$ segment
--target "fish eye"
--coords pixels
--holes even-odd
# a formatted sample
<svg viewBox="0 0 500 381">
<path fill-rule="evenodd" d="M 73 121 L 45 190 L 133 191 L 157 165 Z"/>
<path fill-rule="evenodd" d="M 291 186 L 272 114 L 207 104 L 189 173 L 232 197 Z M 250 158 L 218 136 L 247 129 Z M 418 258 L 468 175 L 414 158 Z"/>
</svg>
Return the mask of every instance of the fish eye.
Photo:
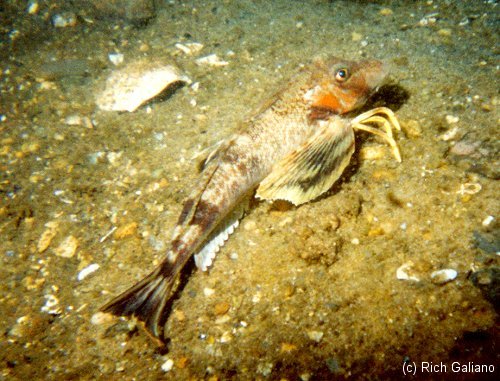
<svg viewBox="0 0 500 381">
<path fill-rule="evenodd" d="M 335 80 L 339 82 L 343 82 L 347 80 L 349 75 L 349 73 L 347 69 L 345 68 L 339 68 L 341 69 L 337 69 L 335 73 Z"/>
</svg>

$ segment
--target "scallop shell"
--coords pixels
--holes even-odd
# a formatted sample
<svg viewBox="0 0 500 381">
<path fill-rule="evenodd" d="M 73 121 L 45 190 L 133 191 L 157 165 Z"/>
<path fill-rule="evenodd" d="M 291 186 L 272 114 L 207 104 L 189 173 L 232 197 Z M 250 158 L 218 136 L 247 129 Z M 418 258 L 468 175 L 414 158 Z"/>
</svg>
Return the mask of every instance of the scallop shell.
<svg viewBox="0 0 500 381">
<path fill-rule="evenodd" d="M 191 83 L 190 79 L 181 73 L 180 69 L 173 65 L 160 62 L 142 59 L 131 63 L 120 69 L 112 72 L 106 81 L 104 90 L 96 95 L 96 104 L 101 110 L 110 111 L 124 111 L 133 112 L 142 104 L 158 95 L 171 85 L 178 82 Z"/>
</svg>

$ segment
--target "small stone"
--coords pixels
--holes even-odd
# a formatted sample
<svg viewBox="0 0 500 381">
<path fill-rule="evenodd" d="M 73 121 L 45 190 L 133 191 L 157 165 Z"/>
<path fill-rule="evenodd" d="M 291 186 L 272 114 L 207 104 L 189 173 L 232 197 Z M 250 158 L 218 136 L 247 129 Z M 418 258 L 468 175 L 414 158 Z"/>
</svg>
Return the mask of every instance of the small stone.
<svg viewBox="0 0 500 381">
<path fill-rule="evenodd" d="M 42 234 L 38 241 L 37 248 L 39 253 L 43 253 L 49 246 L 52 240 L 55 236 L 57 232 L 58 223 L 54 221 L 46 223 L 45 225 L 47 228 Z"/>
<path fill-rule="evenodd" d="M 246 221 L 244 225 L 244 230 L 248 231 L 252 231 L 256 229 L 257 226 L 255 221 L 251 220 L 247 221 Z"/>
<path fill-rule="evenodd" d="M 222 325 L 227 323 L 227 322 L 231 321 L 231 318 L 228 314 L 220 316 L 215 319 L 215 324 L 218 325 Z"/>
<path fill-rule="evenodd" d="M 481 142 L 477 141 L 475 142 L 467 141 L 463 140 L 465 141 L 460 141 L 455 144 L 450 150 L 450 153 L 459 156 L 467 156 L 473 154 L 476 150 L 481 144 Z"/>
<path fill-rule="evenodd" d="M 446 115 L 445 120 L 446 118 L 446 121 L 449 125 L 458 123 L 459 119 L 459 117 L 452 115 Z"/>
<path fill-rule="evenodd" d="M 408 137 L 412 138 L 416 138 L 421 136 L 422 134 L 422 128 L 420 124 L 417 120 L 409 120 L 404 123 L 400 124 L 402 129 Z"/>
<path fill-rule="evenodd" d="M 213 296 L 215 294 L 215 290 L 211 288 L 205 287 L 203 290 L 204 295 L 207 297 Z"/>
<path fill-rule="evenodd" d="M 91 324 L 94 325 L 100 325 L 108 323 L 114 320 L 115 318 L 113 314 L 101 312 L 100 311 L 94 314 L 93 314 L 90 320 Z"/>
<path fill-rule="evenodd" d="M 289 353 L 294 351 L 297 350 L 297 346 L 295 344 L 284 342 L 285 343 L 281 343 L 280 352 L 283 353 Z"/>
<path fill-rule="evenodd" d="M 379 160 L 384 158 L 385 156 L 385 147 L 383 146 L 365 146 L 360 149 L 360 153 L 359 154 L 361 159 L 364 160 Z"/>
<path fill-rule="evenodd" d="M 78 239 L 71 235 L 67 237 L 63 240 L 63 241 L 54 251 L 57 256 L 65 258 L 70 258 L 74 256 L 77 248 L 78 246 Z"/>
<path fill-rule="evenodd" d="M 494 220 L 495 219 L 494 216 L 489 215 L 489 216 L 486 217 L 482 222 L 482 226 L 485 227 L 489 226 Z"/>
<path fill-rule="evenodd" d="M 132 236 L 137 234 L 137 229 L 138 225 L 137 222 L 132 222 L 118 228 L 114 233 L 113 235 L 115 239 L 121 239 Z"/>
<path fill-rule="evenodd" d="M 233 337 L 229 331 L 225 331 L 222 335 L 219 341 L 222 343 L 226 343 L 231 341 Z"/>
<path fill-rule="evenodd" d="M 176 320 L 180 322 L 185 320 L 185 313 L 181 310 L 176 309 L 176 310 L 173 311 L 173 316 L 174 316 Z"/>
<path fill-rule="evenodd" d="M 362 40 L 363 37 L 362 34 L 356 32 L 352 32 L 351 35 L 351 39 L 353 42 L 357 42 Z"/>
<path fill-rule="evenodd" d="M 440 285 L 444 284 L 453 280 L 457 277 L 458 273 L 456 270 L 452 269 L 441 269 L 443 270 L 434 271 L 431 275 L 431 279 L 434 284 Z"/>
<path fill-rule="evenodd" d="M 28 275 L 22 281 L 23 286 L 28 290 L 35 290 L 39 289 L 43 286 L 45 282 L 45 278 L 33 278 L 32 276 Z"/>
<path fill-rule="evenodd" d="M 441 28 L 443 29 L 439 29 L 437 32 L 438 35 L 444 37 L 449 37 L 453 34 L 452 33 L 451 29 L 445 28 Z"/>
<path fill-rule="evenodd" d="M 229 303 L 225 302 L 220 302 L 215 305 L 214 311 L 216 315 L 223 315 L 227 313 L 229 311 L 230 307 Z"/>
<path fill-rule="evenodd" d="M 168 359 L 161 365 L 161 369 L 165 372 L 167 372 L 171 371 L 174 365 L 174 361 L 172 359 Z"/>
<path fill-rule="evenodd" d="M 295 286 L 293 284 L 289 283 L 284 287 L 284 296 L 287 298 L 293 296 L 295 293 Z"/>
<path fill-rule="evenodd" d="M 121 53 L 111 53 L 107 55 L 109 60 L 113 65 L 117 66 L 124 62 L 124 55 Z"/>
<path fill-rule="evenodd" d="M 184 369 L 185 368 L 187 364 L 189 359 L 188 358 L 184 356 L 177 360 L 176 365 L 176 367 L 180 369 Z"/>
<path fill-rule="evenodd" d="M 389 8 L 382 8 L 379 12 L 380 15 L 384 16 L 388 16 L 393 14 L 393 11 Z"/>
<path fill-rule="evenodd" d="M 53 26 L 57 28 L 72 27 L 76 25 L 77 21 L 76 15 L 72 12 L 62 12 L 64 13 L 54 15 L 52 19 L 52 22 Z"/>
<path fill-rule="evenodd" d="M 322 340 L 324 334 L 322 331 L 318 331 L 313 330 L 309 331 L 308 330 L 307 334 L 309 338 L 310 339 L 318 343 Z"/>
<path fill-rule="evenodd" d="M 39 5 L 38 2 L 34 1 L 31 1 L 28 6 L 27 12 L 32 15 L 37 13 L 39 9 Z"/>
</svg>

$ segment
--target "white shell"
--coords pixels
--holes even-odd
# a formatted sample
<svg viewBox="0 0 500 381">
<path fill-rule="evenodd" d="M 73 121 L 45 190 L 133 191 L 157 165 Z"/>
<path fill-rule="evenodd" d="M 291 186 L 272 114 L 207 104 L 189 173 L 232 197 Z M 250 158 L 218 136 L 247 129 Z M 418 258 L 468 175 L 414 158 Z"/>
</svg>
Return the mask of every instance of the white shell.
<svg viewBox="0 0 500 381">
<path fill-rule="evenodd" d="M 413 264 L 414 263 L 408 262 L 399 267 L 396 271 L 396 275 L 397 279 L 401 280 L 420 281 L 418 277 L 411 275 L 408 273 L 411 269 L 411 268 Z"/>
<path fill-rule="evenodd" d="M 222 60 L 215 54 L 211 54 L 207 56 L 205 56 L 200 58 L 195 61 L 197 65 L 203 66 L 205 65 L 217 67 L 220 66 L 225 66 L 229 64 L 229 62 Z"/>
<path fill-rule="evenodd" d="M 132 112 L 136 110 L 140 105 L 159 94 L 170 85 L 176 82 L 183 82 L 190 83 L 189 78 L 183 75 L 178 68 L 174 66 L 142 59 L 131 63 L 120 69 L 112 72 L 106 81 L 105 89 L 96 96 L 96 103 L 99 108 L 106 111 L 125 111 Z"/>
<path fill-rule="evenodd" d="M 86 267 L 79 272 L 77 276 L 77 280 L 80 281 L 87 277 L 89 275 L 96 271 L 100 268 L 99 264 L 94 263 Z"/>
<path fill-rule="evenodd" d="M 192 43 L 187 43 L 183 44 L 181 43 L 177 43 L 176 42 L 175 47 L 187 55 L 193 55 L 199 52 L 203 49 L 204 45 L 200 43 L 194 42 L 190 42 Z"/>
<path fill-rule="evenodd" d="M 444 284 L 455 279 L 457 277 L 458 273 L 456 270 L 452 269 L 443 269 L 441 270 L 435 271 L 431 273 L 431 278 L 433 283 L 438 284 Z"/>
</svg>

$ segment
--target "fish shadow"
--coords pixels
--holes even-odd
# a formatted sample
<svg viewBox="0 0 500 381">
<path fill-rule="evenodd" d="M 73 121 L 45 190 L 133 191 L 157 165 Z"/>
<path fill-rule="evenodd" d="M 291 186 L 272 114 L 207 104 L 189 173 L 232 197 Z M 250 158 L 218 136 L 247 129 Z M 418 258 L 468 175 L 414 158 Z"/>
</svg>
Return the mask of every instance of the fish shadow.
<svg viewBox="0 0 500 381">
<path fill-rule="evenodd" d="M 408 90 L 396 83 L 387 83 L 379 88 L 379 90 L 371 96 L 365 104 L 357 113 L 359 114 L 377 107 L 386 107 L 390 109 L 395 112 L 399 110 L 408 100 L 410 98 L 410 94 Z"/>
</svg>

